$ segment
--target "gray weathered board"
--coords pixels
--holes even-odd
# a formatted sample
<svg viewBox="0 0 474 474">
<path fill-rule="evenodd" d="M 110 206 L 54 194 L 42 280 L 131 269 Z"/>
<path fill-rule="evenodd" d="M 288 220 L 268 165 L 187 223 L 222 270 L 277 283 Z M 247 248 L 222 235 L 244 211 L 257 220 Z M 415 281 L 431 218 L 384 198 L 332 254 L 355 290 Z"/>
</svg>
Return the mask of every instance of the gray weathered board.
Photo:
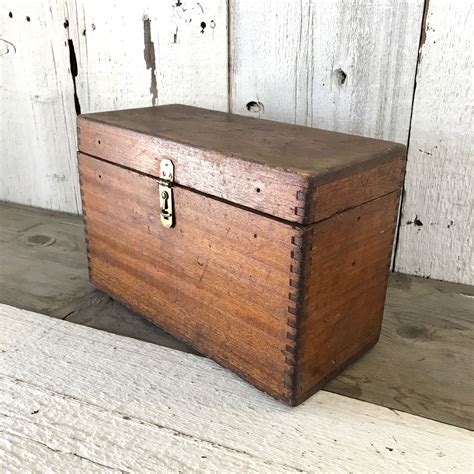
<svg viewBox="0 0 474 474">
<path fill-rule="evenodd" d="M 472 111 L 473 104 L 471 39 L 474 19 L 474 7 L 472 1 L 414 0 L 260 0 L 188 0 L 161 2 L 149 0 L 126 2 L 84 0 L 1 0 L 0 19 L 0 199 L 76 213 L 81 212 L 76 161 L 75 113 L 144 106 L 176 102 L 389 139 L 407 143 L 412 128 L 408 165 L 406 193 L 396 265 L 400 271 L 474 285 L 472 238 L 474 233 Z"/>
<path fill-rule="evenodd" d="M 396 141 L 406 144 L 408 136 L 423 6 L 423 0 L 399 1 L 317 0 L 296 2 L 284 0 L 231 1 L 231 53 L 231 103 L 233 112 L 247 115 Z M 262 104 L 248 107 L 250 100 Z"/>
<path fill-rule="evenodd" d="M 426 17 L 425 31 L 420 55 L 405 184 L 406 189 L 402 215 L 396 263 L 397 270 L 417 275 L 428 275 L 435 278 L 474 284 L 474 128 L 473 124 L 474 96 L 474 83 L 472 79 L 474 71 L 474 2 L 467 0 L 448 2 L 438 0 L 430 1 Z"/>
<path fill-rule="evenodd" d="M 394 273 L 390 280 L 381 338 L 376 347 L 327 386 L 326 390 L 462 427 L 474 428 L 474 406 L 472 395 L 474 388 L 472 342 L 474 338 L 474 287 L 428 280 Z M 88 282 L 86 254 L 82 223 L 80 217 L 3 204 L 0 209 L 0 302 L 48 314 L 58 318 L 186 351 L 192 350 L 91 286 Z"/>
<path fill-rule="evenodd" d="M 11 472 L 192 472 L 313 472 L 317 471 L 374 472 L 469 472 L 473 470 L 472 451 L 474 437 L 470 431 L 327 392 L 320 392 L 297 408 L 286 407 L 257 390 L 208 359 L 58 320 L 0 304 L 0 428 L 0 469 Z"/>
<path fill-rule="evenodd" d="M 0 199 L 75 213 L 81 213 L 76 154 L 76 114 L 176 102 L 222 110 L 227 110 L 227 15 L 226 2 L 222 0 L 186 0 L 186 6 L 178 6 L 180 2 L 145 0 L 121 2 L 86 0 L 1 0 L 0 7 L 0 121 L 1 137 L 0 160 Z"/>
</svg>

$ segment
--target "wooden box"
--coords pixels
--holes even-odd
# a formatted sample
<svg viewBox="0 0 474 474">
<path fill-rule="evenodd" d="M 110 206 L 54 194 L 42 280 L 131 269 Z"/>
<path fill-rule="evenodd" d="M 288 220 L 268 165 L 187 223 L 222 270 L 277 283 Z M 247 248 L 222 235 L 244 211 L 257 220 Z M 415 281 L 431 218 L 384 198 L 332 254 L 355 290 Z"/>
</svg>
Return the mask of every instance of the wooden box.
<svg viewBox="0 0 474 474">
<path fill-rule="evenodd" d="M 91 282 L 161 327 L 274 397 L 292 405 L 299 404 L 376 343 L 380 332 L 392 247 L 405 164 L 406 147 L 394 143 L 178 105 L 81 115 L 78 119 L 80 176 Z"/>
</svg>

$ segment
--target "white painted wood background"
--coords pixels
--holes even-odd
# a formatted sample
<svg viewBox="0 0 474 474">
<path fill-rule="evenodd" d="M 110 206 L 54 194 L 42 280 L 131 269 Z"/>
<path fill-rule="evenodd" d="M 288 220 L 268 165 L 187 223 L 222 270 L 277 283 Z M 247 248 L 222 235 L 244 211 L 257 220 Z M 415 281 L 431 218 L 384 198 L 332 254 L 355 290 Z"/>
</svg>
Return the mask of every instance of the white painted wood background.
<svg viewBox="0 0 474 474">
<path fill-rule="evenodd" d="M 2 472 L 243 472 L 275 473 L 304 472 L 415 472 L 473 472 L 472 448 L 474 438 L 470 431 L 394 410 L 322 391 L 296 408 L 285 407 L 208 359 L 55 319 L 0 304 L 0 468 Z"/>
<path fill-rule="evenodd" d="M 75 213 L 81 213 L 75 153 L 76 146 L 74 89 L 69 50 L 73 45 L 77 63 L 76 91 L 81 113 L 179 102 L 265 118 L 394 140 L 410 145 L 405 197 L 394 268 L 407 273 L 474 284 L 474 266 L 472 250 L 473 221 L 472 58 L 473 3 L 469 0 L 427 2 L 424 20 L 425 0 L 201 0 L 136 0 L 129 2 L 82 0 L 0 0 L 0 54 L 1 96 L 0 199 Z"/>
<path fill-rule="evenodd" d="M 406 193 L 402 213 L 396 267 L 399 271 L 435 278 L 474 284 L 474 255 L 473 250 L 474 228 L 474 130 L 472 118 L 473 106 L 474 2 L 469 0 L 452 2 L 430 1 L 426 21 L 426 37 L 422 46 L 418 73 L 405 184 Z"/>
</svg>

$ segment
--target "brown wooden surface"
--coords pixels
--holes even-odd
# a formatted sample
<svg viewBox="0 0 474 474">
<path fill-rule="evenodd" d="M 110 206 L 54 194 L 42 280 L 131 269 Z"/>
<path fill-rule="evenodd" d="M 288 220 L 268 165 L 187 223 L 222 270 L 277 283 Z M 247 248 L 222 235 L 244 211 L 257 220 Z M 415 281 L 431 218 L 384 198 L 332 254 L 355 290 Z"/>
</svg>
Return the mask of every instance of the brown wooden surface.
<svg viewBox="0 0 474 474">
<path fill-rule="evenodd" d="M 179 184 L 240 205 L 293 222 L 310 224 L 323 213 L 326 217 L 343 207 L 349 208 L 398 189 L 404 166 L 405 146 L 394 143 L 350 135 L 269 121 L 178 105 L 164 106 L 84 115 L 78 118 L 79 149 L 83 152 L 153 176 L 159 176 L 159 163 L 162 158 L 171 159 L 175 165 L 175 181 Z M 330 189 L 329 193 L 320 187 L 357 174 L 357 179 L 347 181 Z M 379 172 L 373 170 L 393 161 L 394 165 Z M 379 175 L 376 187 L 370 183 Z M 332 201 L 340 207 L 335 210 Z"/>
<path fill-rule="evenodd" d="M 86 223 L 91 277 L 94 284 L 200 351 L 233 370 L 265 391 L 280 399 L 288 399 L 290 395 L 284 382 L 287 370 L 285 356 L 291 253 L 291 241 L 297 230 L 284 223 L 240 209 L 183 188 L 173 187 L 177 225 L 171 229 L 164 228 L 160 222 L 158 185 L 155 179 L 79 154 L 79 161 L 84 215 Z"/>
<path fill-rule="evenodd" d="M 296 343 L 295 392 L 296 402 L 303 400 L 325 381 L 331 378 L 377 342 L 380 333 L 389 269 L 393 237 L 397 215 L 399 195 L 397 191 L 315 224 L 305 237 L 307 246 L 302 288 L 304 296 L 301 307 L 300 320 L 296 320 Z"/>
<path fill-rule="evenodd" d="M 298 228 L 208 197 L 185 188 L 173 187 L 176 223 L 173 229 L 165 229 L 159 220 L 158 185 L 155 179 L 80 153 L 79 160 L 91 280 L 99 287 L 195 348 L 230 368 L 268 393 L 289 403 L 298 403 L 358 355 L 375 343 L 379 335 L 399 192 L 395 192 L 310 226 Z M 312 248 L 308 255 L 303 249 L 306 240 Z"/>
<path fill-rule="evenodd" d="M 406 162 L 404 158 L 400 158 L 372 169 L 355 174 L 317 187 L 312 195 L 312 200 L 309 204 L 310 208 L 308 220 L 311 222 L 319 221 L 344 210 L 358 206 L 373 199 L 401 189 L 403 185 L 404 172 Z"/>
<path fill-rule="evenodd" d="M 351 397 L 455 425 L 473 429 L 474 411 L 472 396 L 474 389 L 472 340 L 474 340 L 474 287 L 398 274 L 392 274 L 389 283 L 380 340 L 376 346 L 327 385 L 324 389 Z M 100 291 L 93 288 L 88 281 L 86 252 L 81 217 L 0 202 L 0 302 L 35 311 L 107 331 L 187 351 L 193 350 Z M 41 245 L 44 240 L 54 242 L 49 245 Z M 29 239 L 35 243 L 24 244 Z"/>
</svg>

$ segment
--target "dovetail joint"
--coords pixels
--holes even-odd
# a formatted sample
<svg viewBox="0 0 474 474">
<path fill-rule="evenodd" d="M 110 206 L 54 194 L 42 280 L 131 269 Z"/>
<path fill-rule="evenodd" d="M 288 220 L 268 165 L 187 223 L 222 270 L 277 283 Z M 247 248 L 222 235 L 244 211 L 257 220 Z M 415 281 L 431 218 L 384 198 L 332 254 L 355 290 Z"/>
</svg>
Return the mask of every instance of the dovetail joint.
<svg viewBox="0 0 474 474">
<path fill-rule="evenodd" d="M 295 209 L 295 215 L 296 215 L 300 217 L 305 217 L 306 213 L 306 212 L 307 190 L 303 189 L 301 189 L 297 191 L 296 196 L 296 200 L 302 202 L 303 206 L 296 206 Z"/>
<path fill-rule="evenodd" d="M 82 175 L 80 167 L 79 168 L 79 179 L 81 199 L 82 207 L 82 211 L 84 226 L 84 231 L 85 239 L 87 250 L 87 254 L 88 270 L 89 278 L 91 278 L 91 266 L 90 247 L 88 230 L 87 215 L 84 197 L 84 189 Z"/>
<path fill-rule="evenodd" d="M 289 390 L 290 394 L 293 393 L 298 352 L 298 334 L 304 295 L 304 282 L 303 280 L 308 262 L 308 230 L 300 230 L 291 238 L 291 252 L 290 275 L 288 283 L 289 287 L 288 300 L 287 331 L 286 336 L 285 359 L 287 366 L 284 383 Z M 300 198 L 305 197 L 300 194 Z"/>
</svg>

